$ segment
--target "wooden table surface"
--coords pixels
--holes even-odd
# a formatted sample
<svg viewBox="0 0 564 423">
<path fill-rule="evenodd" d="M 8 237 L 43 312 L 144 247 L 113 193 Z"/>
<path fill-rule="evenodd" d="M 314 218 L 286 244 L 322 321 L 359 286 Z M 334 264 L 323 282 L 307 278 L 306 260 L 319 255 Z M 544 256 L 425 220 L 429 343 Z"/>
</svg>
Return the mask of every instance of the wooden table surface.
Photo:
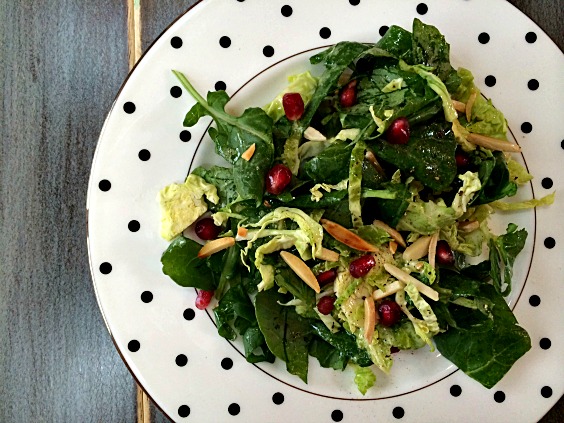
<svg viewBox="0 0 564 423">
<path fill-rule="evenodd" d="M 86 191 L 94 149 L 107 112 L 136 55 L 149 46 L 171 21 L 195 2 L 178 0 L 0 0 L 0 78 L 2 82 L 0 122 L 0 422 L 101 422 L 168 421 L 153 405 L 138 406 L 136 385 L 112 343 L 97 306 L 89 272 L 86 242 Z M 564 0 L 511 0 L 513 4 L 529 16 L 563 49 Z M 564 421 L 564 403 L 562 399 L 541 421 L 545 423 Z M 138 4 L 137 14 L 131 13 Z"/>
</svg>

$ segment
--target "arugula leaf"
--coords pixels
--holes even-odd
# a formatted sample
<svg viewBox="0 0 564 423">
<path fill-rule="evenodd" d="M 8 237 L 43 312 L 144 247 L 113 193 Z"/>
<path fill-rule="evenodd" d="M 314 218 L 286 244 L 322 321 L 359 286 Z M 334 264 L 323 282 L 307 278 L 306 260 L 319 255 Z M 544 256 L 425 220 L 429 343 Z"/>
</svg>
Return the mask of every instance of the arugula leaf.
<svg viewBox="0 0 564 423">
<path fill-rule="evenodd" d="M 490 239 L 489 244 L 490 251 L 489 256 L 491 267 L 490 274 L 492 278 L 494 286 L 497 292 L 506 297 L 511 291 L 512 268 L 516 257 L 523 248 L 526 242 L 527 234 L 526 229 L 517 230 L 516 224 L 509 224 L 505 234 L 494 239 Z M 505 285 L 505 288 L 501 288 Z"/>
<path fill-rule="evenodd" d="M 161 257 L 162 269 L 163 273 L 168 276 L 179 285 L 185 287 L 193 287 L 205 290 L 214 290 L 216 285 L 212 272 L 206 264 L 206 259 L 199 259 L 197 255 L 202 246 L 196 242 L 183 236 L 179 236 L 172 241 Z"/>
<path fill-rule="evenodd" d="M 348 177 L 349 171 L 349 164 L 353 145 L 342 142 L 335 142 L 318 155 L 310 159 L 303 164 L 303 171 L 304 175 L 316 183 L 321 183 L 336 184 Z"/>
<path fill-rule="evenodd" d="M 261 108 L 247 108 L 240 117 L 232 116 L 225 112 L 225 106 L 229 99 L 228 95 L 223 91 L 209 92 L 206 100 L 198 93 L 183 74 L 177 71 L 172 71 L 186 89 L 197 102 L 187 114 L 184 121 L 184 126 L 194 126 L 202 116 L 209 115 L 216 121 L 217 128 L 210 128 L 209 133 L 215 144 L 217 153 L 233 165 L 234 180 L 237 192 L 242 199 L 254 199 L 257 205 L 261 203 L 264 190 L 265 176 L 272 164 L 274 152 L 274 148 L 272 136 L 273 121 Z M 255 152 L 249 161 L 242 159 L 241 155 L 255 143 Z"/>
<path fill-rule="evenodd" d="M 391 25 L 382 38 L 376 43 L 376 47 L 384 50 L 388 52 L 396 58 L 405 60 L 408 63 L 413 63 L 413 52 L 412 48 L 413 44 L 411 32 L 408 31 L 396 25 Z"/>
</svg>

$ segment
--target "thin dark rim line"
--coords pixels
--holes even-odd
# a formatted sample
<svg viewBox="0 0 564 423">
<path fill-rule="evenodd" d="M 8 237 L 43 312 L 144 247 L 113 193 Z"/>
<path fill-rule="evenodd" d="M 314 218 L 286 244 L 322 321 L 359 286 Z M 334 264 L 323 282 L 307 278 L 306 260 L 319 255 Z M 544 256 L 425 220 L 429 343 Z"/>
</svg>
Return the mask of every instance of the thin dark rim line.
<svg viewBox="0 0 564 423">
<path fill-rule="evenodd" d="M 427 388 L 449 377 L 459 370 L 459 368 L 437 380 L 421 387 L 400 394 L 383 397 L 373 398 L 346 398 L 331 396 L 313 392 L 296 386 L 288 382 L 283 381 L 255 363 L 248 363 L 276 380 L 284 384 L 297 390 L 317 396 L 331 399 L 349 401 L 374 401 L 394 398 L 410 394 Z M 335 44 L 321 46 L 312 48 L 299 52 L 295 53 L 272 64 L 262 70 L 253 76 L 241 86 L 230 96 L 230 100 L 255 79 L 270 69 L 292 58 L 312 51 L 330 47 Z M 518 296 L 510 310 L 514 310 L 525 288 L 531 269 L 534 255 L 536 240 L 536 227 L 537 223 L 536 214 L 536 208 L 534 208 L 534 228 L 533 247 L 526 274 Z M 193 166 L 196 155 L 213 122 L 213 119 L 205 128 L 192 157 L 188 171 L 189 175 Z M 246 357 L 232 341 L 226 340 L 244 359 Z M 207 308 L 206 313 L 213 325 L 217 328 L 217 325 Z M 529 171 L 528 165 L 522 152 L 520 154 L 525 164 L 527 172 Z M 507 127 L 516 143 L 519 144 L 511 128 Z M 534 199 L 534 191 L 532 182 L 529 182 L 533 195 Z M 482 94 L 487 101 L 489 99 Z M 199 290 L 195 289 L 196 293 Z"/>
<path fill-rule="evenodd" d="M 86 239 L 92 283 L 99 310 L 101 314 L 113 344 L 129 372 L 133 378 L 146 394 L 149 398 L 154 406 L 170 421 L 175 421 L 163 409 L 139 380 L 127 361 L 116 341 L 104 312 L 95 280 L 95 273 L 92 261 L 89 238 L 89 211 L 88 206 L 86 208 Z M 117 103 L 118 98 L 122 92 L 133 73 L 141 62 L 158 41 L 169 31 L 169 29 L 197 6 L 201 4 L 204 0 L 198 0 L 175 19 L 159 34 L 142 54 L 138 61 L 128 73 L 115 96 L 111 106 L 107 114 L 98 139 L 92 162 L 92 168 L 96 160 L 101 140 L 106 130 L 111 115 Z M 91 173 L 88 188 L 89 193 L 91 185 L 95 183 Z M 87 195 L 87 205 L 89 200 Z"/>
</svg>

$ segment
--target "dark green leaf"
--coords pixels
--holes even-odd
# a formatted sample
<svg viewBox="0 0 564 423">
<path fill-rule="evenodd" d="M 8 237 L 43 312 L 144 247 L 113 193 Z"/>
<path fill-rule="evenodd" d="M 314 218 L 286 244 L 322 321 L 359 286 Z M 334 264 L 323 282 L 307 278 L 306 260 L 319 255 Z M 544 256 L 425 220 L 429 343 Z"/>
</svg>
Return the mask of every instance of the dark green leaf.
<svg viewBox="0 0 564 423">
<path fill-rule="evenodd" d="M 348 177 L 349 169 L 349 163 L 353 145 L 341 142 L 332 144 L 318 155 L 306 161 L 303 167 L 304 174 L 315 183 L 322 183 L 337 184 Z"/>
<path fill-rule="evenodd" d="M 243 339 L 246 360 L 251 363 L 254 363 L 266 361 L 271 363 L 275 361 L 275 357 L 266 345 L 264 337 L 258 326 L 255 325 L 250 327 L 244 332 Z M 259 348 L 263 352 L 260 354 L 256 353 Z"/>
<path fill-rule="evenodd" d="M 506 234 L 500 236 L 495 239 L 490 239 L 489 244 L 490 252 L 489 257 L 491 266 L 490 273 L 495 289 L 502 295 L 507 297 L 511 291 L 512 268 L 516 257 L 523 248 L 526 242 L 527 234 L 526 229 L 517 230 L 517 226 L 513 224 L 509 224 L 507 228 Z"/>
<path fill-rule="evenodd" d="M 412 34 L 408 31 L 396 25 L 391 25 L 382 38 L 376 43 L 376 47 L 385 50 L 398 59 L 402 59 L 408 63 L 413 63 L 412 42 Z"/>
<path fill-rule="evenodd" d="M 510 178 L 509 172 L 502 152 L 496 152 L 491 156 L 484 157 L 478 159 L 479 166 L 478 171 L 478 175 L 480 179 L 482 187 L 471 203 L 473 206 L 490 203 L 505 197 L 515 195 L 517 190 L 517 186 Z"/>
<path fill-rule="evenodd" d="M 233 340 L 236 338 L 236 334 L 231 326 L 231 322 L 235 321 L 234 326 L 242 333 L 256 322 L 254 310 L 253 306 L 249 298 L 242 285 L 238 285 L 228 290 L 219 302 L 217 307 L 214 309 L 214 313 L 219 334 L 226 339 Z"/>
<path fill-rule="evenodd" d="M 366 199 L 363 210 L 363 218 L 365 222 L 372 222 L 375 218 L 383 221 L 392 227 L 396 227 L 397 224 L 406 211 L 411 199 L 411 194 L 406 186 L 400 183 L 393 183 L 385 183 L 382 187 L 391 192 L 395 193 L 395 198 L 393 199 L 370 198 Z"/>
<path fill-rule="evenodd" d="M 217 189 L 219 200 L 218 204 L 208 203 L 210 210 L 215 211 L 225 207 L 237 199 L 237 195 L 232 168 L 227 168 L 219 166 L 213 166 L 208 169 L 201 167 L 196 168 L 192 173 L 203 178 L 208 183 L 214 185 Z"/>
<path fill-rule="evenodd" d="M 362 367 L 368 366 L 373 364 L 370 356 L 367 351 L 359 347 L 356 342 L 355 336 L 343 330 L 333 334 L 321 321 L 310 321 L 311 325 L 315 334 L 338 350 L 343 357 L 347 357 L 352 361 Z"/>
<path fill-rule="evenodd" d="M 348 357 L 344 356 L 339 350 L 320 338 L 316 337 L 312 339 L 309 348 L 309 354 L 314 357 L 317 358 L 321 366 L 325 368 L 332 368 L 336 370 L 344 370 L 348 362 Z"/>
<path fill-rule="evenodd" d="M 202 246 L 194 241 L 180 236 L 172 241 L 161 257 L 162 269 L 163 273 L 169 276 L 175 282 L 179 285 L 185 287 L 193 287 L 205 290 L 215 290 L 215 285 L 214 278 L 212 272 L 206 264 L 206 260 L 198 259 L 197 255 Z"/>
<path fill-rule="evenodd" d="M 286 321 L 285 342 L 284 342 L 286 358 L 287 369 L 289 373 L 299 376 L 303 381 L 307 383 L 308 367 L 308 347 L 310 340 L 310 335 L 311 329 L 308 320 L 298 315 L 293 308 L 287 306 Z"/>
</svg>

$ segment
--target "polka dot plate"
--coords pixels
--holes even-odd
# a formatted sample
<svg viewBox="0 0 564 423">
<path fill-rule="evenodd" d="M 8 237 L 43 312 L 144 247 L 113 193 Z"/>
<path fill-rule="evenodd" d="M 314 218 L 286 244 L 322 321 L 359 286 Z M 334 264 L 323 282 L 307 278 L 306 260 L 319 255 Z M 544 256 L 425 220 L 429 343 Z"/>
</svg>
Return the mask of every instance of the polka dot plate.
<svg viewBox="0 0 564 423">
<path fill-rule="evenodd" d="M 564 124 L 562 103 L 564 60 L 561 52 L 535 24 L 507 2 L 499 0 L 404 1 L 382 0 L 206 0 L 198 3 L 175 21 L 154 43 L 125 81 L 107 118 L 94 159 L 88 195 L 89 254 L 96 295 L 108 329 L 128 368 L 154 401 L 172 420 L 201 422 L 236 421 L 250 422 L 469 421 L 537 421 L 564 392 L 563 282 L 564 208 L 563 174 Z M 218 336 L 210 313 L 194 309 L 195 290 L 179 287 L 161 273 L 160 256 L 168 244 L 159 237 L 159 210 L 155 195 L 165 185 L 183 180 L 193 167 L 218 163 L 204 120 L 192 128 L 182 128 L 183 116 L 194 102 L 171 73 L 172 68 L 184 72 L 200 92 L 223 88 L 233 97 L 228 110 L 237 114 L 250 105 L 264 105 L 285 86 L 287 76 L 310 68 L 307 58 L 325 46 L 344 40 L 376 42 L 392 23 L 409 28 L 414 16 L 437 26 L 450 42 L 453 65 L 471 68 L 480 89 L 505 113 L 514 138 L 524 150 L 519 159 L 536 177 L 522 191 L 521 198 L 540 197 L 556 190 L 556 201 L 552 207 L 495 215 L 494 227 L 501 231 L 510 220 L 528 229 L 528 245 L 516 263 L 513 294 L 508 300 L 522 326 L 531 334 L 532 348 L 492 390 L 485 389 L 438 354 L 427 349 L 397 354 L 391 376 L 379 374 L 377 384 L 364 397 L 357 392 L 350 370 L 342 373 L 320 368 L 312 358 L 308 385 L 286 372 L 283 363 L 251 365 L 243 359 L 241 342 L 229 343 Z"/>
</svg>

